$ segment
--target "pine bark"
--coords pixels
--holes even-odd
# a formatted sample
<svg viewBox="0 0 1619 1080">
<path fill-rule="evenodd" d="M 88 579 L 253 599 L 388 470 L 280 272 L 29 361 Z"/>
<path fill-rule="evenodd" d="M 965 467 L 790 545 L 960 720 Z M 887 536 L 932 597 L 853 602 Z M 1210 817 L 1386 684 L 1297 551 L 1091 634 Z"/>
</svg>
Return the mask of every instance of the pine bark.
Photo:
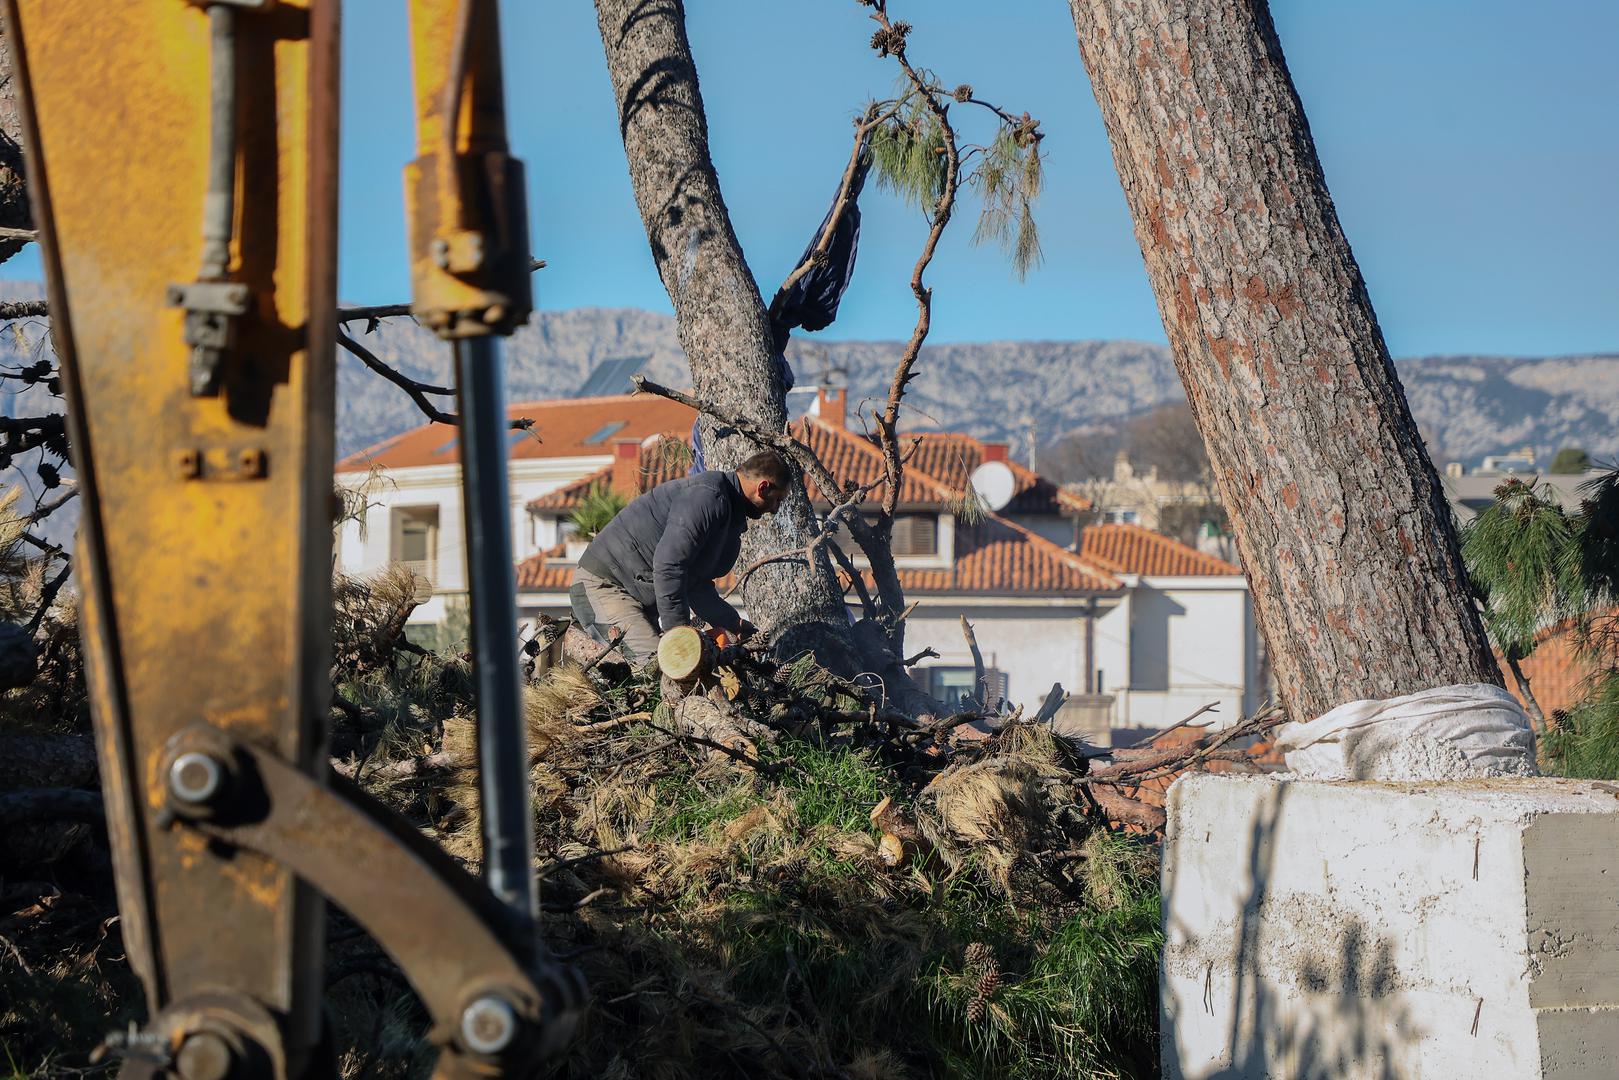
<svg viewBox="0 0 1619 1080">
<path fill-rule="evenodd" d="M 1501 681 L 1472 599 L 1442 488 L 1417 432 L 1359 270 L 1335 213 L 1306 120 L 1264 0 L 1069 0 L 1081 51 L 1104 122 L 1163 323 L 1241 553 L 1285 703 L 1292 717 L 1307 719 L 1347 700 L 1388 697 L 1452 683 Z"/>
<path fill-rule="evenodd" d="M 645 226 L 655 264 L 675 308 L 679 340 L 691 366 L 697 397 L 730 407 L 768 430 L 781 431 L 785 423 L 785 389 L 775 373 L 770 319 L 731 224 L 710 155 L 704 107 L 686 33 L 683 3 L 671 0 L 652 5 L 639 0 L 598 0 L 596 7 L 635 197 Z M 784 653 L 812 647 L 827 660 L 849 659 L 846 612 L 827 556 L 822 551 L 812 567 L 800 561 L 774 563 L 751 574 L 743 589 L 748 612 Z M 771 554 L 805 546 L 816 531 L 811 509 L 800 481 L 777 513 L 755 523 L 746 535 L 739 567 Z M 701 423 L 705 460 L 710 468 L 733 468 L 757 448 L 747 438 L 719 427 L 705 417 Z"/>
<path fill-rule="evenodd" d="M 33 224 L 26 186 L 24 159 L 21 138 L 22 127 L 20 105 L 17 99 L 18 88 L 14 84 L 9 36 L 4 27 L 0 25 L 0 228 L 33 229 Z M 0 264 L 7 260 L 24 246 L 25 240 L 0 237 Z"/>
</svg>

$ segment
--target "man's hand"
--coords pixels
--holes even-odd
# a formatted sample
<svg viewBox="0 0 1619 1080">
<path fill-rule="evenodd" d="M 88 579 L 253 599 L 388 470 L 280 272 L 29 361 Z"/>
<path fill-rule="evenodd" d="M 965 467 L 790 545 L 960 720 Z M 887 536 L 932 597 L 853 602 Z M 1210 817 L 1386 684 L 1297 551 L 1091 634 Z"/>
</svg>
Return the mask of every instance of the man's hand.
<svg viewBox="0 0 1619 1080">
<path fill-rule="evenodd" d="M 755 635 L 758 631 L 756 626 L 747 620 L 743 618 L 734 634 L 740 642 L 746 642 Z"/>
</svg>

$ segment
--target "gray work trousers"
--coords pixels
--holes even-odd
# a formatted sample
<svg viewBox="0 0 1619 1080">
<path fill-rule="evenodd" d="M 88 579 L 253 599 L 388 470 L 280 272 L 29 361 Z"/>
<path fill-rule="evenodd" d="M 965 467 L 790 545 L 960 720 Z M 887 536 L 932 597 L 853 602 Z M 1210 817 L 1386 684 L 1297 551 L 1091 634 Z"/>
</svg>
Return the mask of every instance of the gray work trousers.
<svg viewBox="0 0 1619 1080">
<path fill-rule="evenodd" d="M 594 574 L 583 568 L 576 568 L 569 594 L 570 604 L 576 621 L 596 638 L 605 642 L 610 628 L 617 627 L 625 633 L 620 647 L 632 662 L 645 662 L 655 656 L 660 636 L 657 626 L 657 610 L 644 607 L 617 583 Z"/>
</svg>

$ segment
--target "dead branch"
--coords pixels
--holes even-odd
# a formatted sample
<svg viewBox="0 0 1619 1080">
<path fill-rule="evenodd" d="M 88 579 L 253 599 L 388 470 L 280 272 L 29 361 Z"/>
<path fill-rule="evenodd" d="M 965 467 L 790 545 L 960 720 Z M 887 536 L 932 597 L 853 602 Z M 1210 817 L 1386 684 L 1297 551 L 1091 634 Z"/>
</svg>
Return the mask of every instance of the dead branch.
<svg viewBox="0 0 1619 1080">
<path fill-rule="evenodd" d="M 974 685 L 977 690 L 978 702 L 989 708 L 986 666 L 972 626 L 964 614 L 959 616 L 962 633 L 970 652 L 974 668 Z"/>
<path fill-rule="evenodd" d="M 902 660 L 903 666 L 909 668 L 914 666 L 922 660 L 928 658 L 939 658 L 940 654 L 938 653 L 930 646 L 913 655 Z"/>
<path fill-rule="evenodd" d="M 64 564 L 56 576 L 46 583 L 40 594 L 37 607 L 25 627 L 27 635 L 31 637 L 38 629 L 72 572 L 72 561 L 66 561 L 66 556 L 62 556 Z"/>
<path fill-rule="evenodd" d="M 43 317 L 48 315 L 48 303 L 44 299 L 19 301 L 0 302 L 0 321 L 10 321 L 24 318 Z"/>
<path fill-rule="evenodd" d="M 1167 819 L 1164 810 L 1138 800 L 1130 798 L 1105 786 L 1095 786 L 1088 789 L 1090 795 L 1109 822 L 1133 825 L 1149 833 L 1159 833 L 1166 827 Z"/>
<path fill-rule="evenodd" d="M 1070 695 L 1065 691 L 1060 682 L 1055 682 L 1043 701 L 1032 722 L 1037 725 L 1051 722 L 1057 712 L 1068 699 Z"/>
<path fill-rule="evenodd" d="M 1158 741 L 1172 732 L 1191 725 L 1200 717 L 1206 713 L 1217 711 L 1218 702 L 1210 702 L 1205 704 L 1188 716 L 1169 727 L 1156 732 L 1135 744 L 1133 748 L 1147 747 L 1155 745 Z"/>
<path fill-rule="evenodd" d="M 430 754 L 397 760 L 377 767 L 366 774 L 368 779 L 379 780 L 396 780 L 407 779 L 461 767 L 465 763 L 456 755 L 446 750 Z M 352 764 L 334 759 L 330 763 L 333 771 L 349 779 L 354 779 L 364 761 Z"/>
</svg>

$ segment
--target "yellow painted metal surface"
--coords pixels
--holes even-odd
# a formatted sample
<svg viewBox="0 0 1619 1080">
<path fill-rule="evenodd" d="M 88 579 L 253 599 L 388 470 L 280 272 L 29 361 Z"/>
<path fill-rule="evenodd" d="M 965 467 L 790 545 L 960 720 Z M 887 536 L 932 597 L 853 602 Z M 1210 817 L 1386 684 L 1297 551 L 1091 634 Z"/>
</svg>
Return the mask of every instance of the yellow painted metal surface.
<svg viewBox="0 0 1619 1080">
<path fill-rule="evenodd" d="M 190 396 L 181 310 L 166 306 L 167 289 L 197 277 L 210 138 L 210 32 L 207 12 L 181 0 L 5 0 L 14 47 L 26 66 L 31 186 L 49 273 L 53 321 L 75 418 L 72 435 L 86 506 L 79 561 L 103 779 L 110 803 L 127 797 L 141 811 L 127 823 L 110 812 L 121 879 L 138 856 L 148 860 L 144 886 L 121 881 L 125 931 L 153 1012 L 203 986 L 237 985 L 289 1019 L 290 1050 L 313 1038 L 319 967 L 294 961 L 318 946 L 318 906 L 284 869 L 243 851 L 224 861 L 161 820 L 165 747 L 173 734 L 199 722 L 214 725 L 308 765 L 319 761 L 327 685 L 331 522 L 337 38 L 336 0 L 290 0 L 239 14 L 239 157 L 232 280 L 249 284 L 252 301 L 218 397 Z"/>
<path fill-rule="evenodd" d="M 490 0 L 411 0 L 411 35 L 417 120 L 417 158 L 406 167 L 405 188 L 415 315 L 444 338 L 508 333 L 527 321 L 532 307 L 523 166 L 507 154 L 497 4 Z M 453 83 L 460 81 L 454 146 L 446 126 Z M 463 64 L 456 64 L 457 43 L 467 41 Z M 465 27 L 457 24 L 467 12 L 471 17 Z"/>
</svg>

